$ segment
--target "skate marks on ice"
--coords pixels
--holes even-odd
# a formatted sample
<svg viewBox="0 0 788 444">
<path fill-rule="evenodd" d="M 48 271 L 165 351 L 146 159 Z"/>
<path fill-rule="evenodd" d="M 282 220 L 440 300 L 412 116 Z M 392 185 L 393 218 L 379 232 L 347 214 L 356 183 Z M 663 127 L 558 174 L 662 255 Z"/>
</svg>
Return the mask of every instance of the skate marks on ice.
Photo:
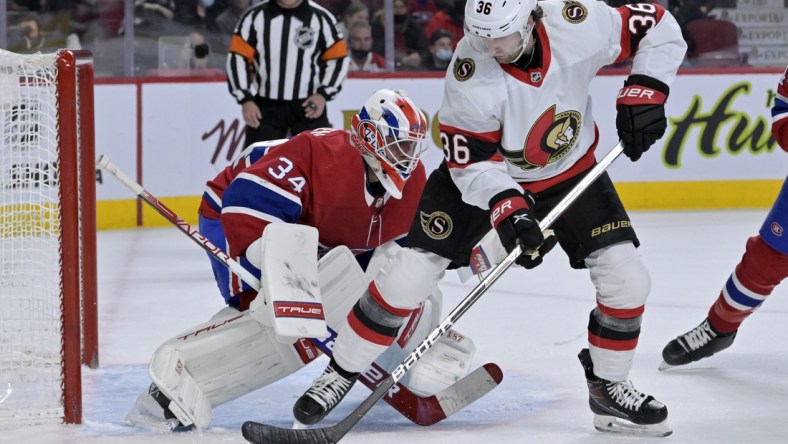
<svg viewBox="0 0 788 444">
<path fill-rule="evenodd" d="M 34 440 L 23 430 L 7 436 L 15 443 L 70 444 L 160 443 L 165 444 L 188 443 L 244 443 L 239 427 L 251 417 L 282 427 L 293 427 L 292 406 L 298 395 L 314 378 L 323 366 L 316 364 L 270 386 L 214 409 L 211 426 L 207 430 L 170 434 L 140 429 L 126 424 L 124 418 L 131 408 L 140 389 L 150 383 L 146 365 L 108 365 L 96 371 L 88 370 L 84 372 L 84 424 L 80 426 L 56 426 L 48 433 L 37 433 Z M 374 434 L 381 437 L 383 443 L 401 442 L 401 433 L 438 439 L 445 433 L 461 429 L 468 433 L 482 435 L 488 430 L 516 423 L 535 413 L 548 413 L 555 403 L 557 395 L 548 385 L 513 370 L 507 374 L 500 387 L 440 423 L 427 427 L 416 426 L 385 403 L 378 403 L 345 440 L 350 443 L 356 439 Z M 320 424 L 333 424 L 349 414 L 369 394 L 365 387 L 354 387 L 344 401 Z"/>
</svg>

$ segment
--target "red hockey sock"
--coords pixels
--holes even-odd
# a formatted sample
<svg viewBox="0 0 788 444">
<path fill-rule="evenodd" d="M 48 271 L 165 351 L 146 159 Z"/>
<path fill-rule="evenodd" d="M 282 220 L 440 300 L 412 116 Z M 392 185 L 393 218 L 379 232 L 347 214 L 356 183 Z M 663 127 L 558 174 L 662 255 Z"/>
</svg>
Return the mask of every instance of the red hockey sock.
<svg viewBox="0 0 788 444">
<path fill-rule="evenodd" d="M 721 333 L 729 333 L 737 330 L 739 326 L 754 310 L 760 306 L 776 285 L 780 283 L 788 274 L 788 255 L 782 254 L 768 246 L 760 236 L 753 236 L 747 240 L 746 250 L 741 261 L 736 267 L 716 301 L 710 309 L 708 314 L 709 320 L 714 329 Z"/>
</svg>

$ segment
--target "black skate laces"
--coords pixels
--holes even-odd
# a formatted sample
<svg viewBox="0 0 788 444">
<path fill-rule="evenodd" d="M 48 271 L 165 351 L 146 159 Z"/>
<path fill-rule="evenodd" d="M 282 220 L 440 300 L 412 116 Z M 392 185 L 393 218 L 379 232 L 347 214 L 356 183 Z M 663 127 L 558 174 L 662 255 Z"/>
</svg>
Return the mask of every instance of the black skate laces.
<svg viewBox="0 0 788 444">
<path fill-rule="evenodd" d="M 614 382 L 607 385 L 608 394 L 614 399 L 616 403 L 630 410 L 638 411 L 648 396 L 639 392 L 633 387 L 630 381 L 623 381 L 621 382 Z"/>
<path fill-rule="evenodd" d="M 716 332 L 711 327 L 708 320 L 705 321 L 692 330 L 688 332 L 681 337 L 683 343 L 693 351 L 702 347 L 717 336 Z"/>
<path fill-rule="evenodd" d="M 307 394 L 320 404 L 327 410 L 339 402 L 347 392 L 351 386 L 351 382 L 332 369 L 329 369 L 318 378 L 307 392 Z"/>
</svg>

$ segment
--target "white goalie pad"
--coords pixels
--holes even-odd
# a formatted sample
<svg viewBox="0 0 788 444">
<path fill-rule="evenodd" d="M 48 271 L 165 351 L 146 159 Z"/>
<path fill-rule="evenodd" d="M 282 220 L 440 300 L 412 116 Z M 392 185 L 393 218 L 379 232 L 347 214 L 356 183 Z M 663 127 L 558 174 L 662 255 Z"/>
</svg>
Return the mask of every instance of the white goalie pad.
<svg viewBox="0 0 788 444">
<path fill-rule="evenodd" d="M 317 254 L 318 231 L 313 227 L 302 225 L 277 223 L 266 226 L 261 240 L 252 244 L 249 249 L 259 249 L 259 267 L 261 271 L 261 288 L 257 296 L 250 304 L 251 315 L 265 326 L 271 327 L 276 334 L 277 340 L 293 344 L 299 337 L 324 338 L 328 337 L 318 275 Z M 255 255 L 247 253 L 247 257 Z"/>
<path fill-rule="evenodd" d="M 368 287 L 369 281 L 350 250 L 345 246 L 337 246 L 327 253 L 319 260 L 319 279 L 321 291 L 324 301 L 326 323 L 332 330 L 336 331 L 345 319 L 355 303 L 359 300 Z"/>
<path fill-rule="evenodd" d="M 199 429 L 207 427 L 210 422 L 212 408 L 272 383 L 302 368 L 304 364 L 295 347 L 275 340 L 271 331 L 263 326 L 248 313 L 241 313 L 231 308 L 226 308 L 221 311 L 230 315 L 218 316 L 171 339 L 157 349 L 149 365 L 149 373 L 152 380 L 170 401 L 169 409 L 185 427 L 194 424 Z"/>
</svg>

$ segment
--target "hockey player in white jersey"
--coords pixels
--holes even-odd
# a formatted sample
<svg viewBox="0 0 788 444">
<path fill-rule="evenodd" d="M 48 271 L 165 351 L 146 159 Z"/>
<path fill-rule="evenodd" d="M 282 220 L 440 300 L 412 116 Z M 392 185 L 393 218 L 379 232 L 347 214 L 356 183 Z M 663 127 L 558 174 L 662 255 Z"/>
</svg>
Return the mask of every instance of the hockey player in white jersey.
<svg viewBox="0 0 788 444">
<path fill-rule="evenodd" d="M 599 135 L 592 115 L 589 87 L 594 75 L 605 65 L 633 58 L 632 70 L 618 96 L 616 126 L 626 155 L 634 162 L 664 133 L 667 125 L 664 109 L 671 83 L 687 49 L 675 19 L 658 4 L 636 4 L 613 8 L 598 0 L 468 0 L 465 12 L 465 36 L 459 43 L 447 74 L 443 103 L 439 112 L 445 160 L 429 177 L 408 237 L 408 248 L 402 250 L 382 269 L 341 327 L 331 365 L 293 406 L 297 420 L 311 425 L 321 420 L 344 396 L 357 374 L 394 340 L 397 325 L 434 289 L 447 267 L 468 265 L 472 247 L 492 227 L 509 252 L 520 242 L 524 250 L 534 249 L 543 255 L 558 242 L 574 268 L 588 268 L 596 293 L 588 324 L 588 346 L 579 355 L 589 389 L 589 401 L 597 430 L 663 436 L 672 433 L 667 424 L 667 407 L 634 387 L 628 380 L 650 284 L 650 275 L 636 252 L 639 241 L 608 174 L 604 174 L 552 225 L 555 234 L 544 237 L 537 223 L 593 167 Z M 516 262 L 529 269 L 543 259 L 524 254 Z"/>
</svg>

